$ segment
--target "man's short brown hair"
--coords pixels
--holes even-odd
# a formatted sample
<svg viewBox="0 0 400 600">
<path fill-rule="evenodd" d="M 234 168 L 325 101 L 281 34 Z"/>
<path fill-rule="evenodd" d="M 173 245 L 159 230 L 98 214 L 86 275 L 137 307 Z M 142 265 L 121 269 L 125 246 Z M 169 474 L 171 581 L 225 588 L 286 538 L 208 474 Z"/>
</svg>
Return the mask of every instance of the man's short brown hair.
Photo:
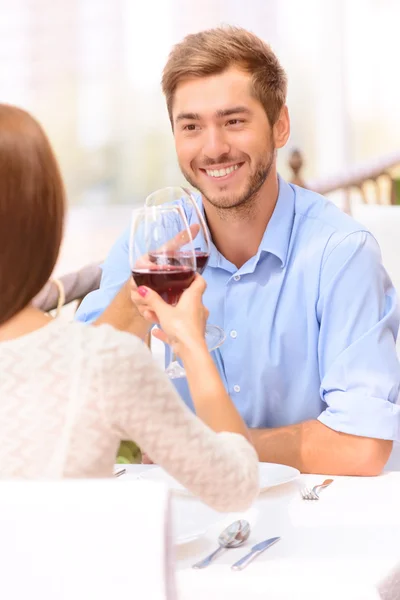
<svg viewBox="0 0 400 600">
<path fill-rule="evenodd" d="M 51 275 L 57 259 L 62 238 L 65 200 L 63 185 L 56 160 L 50 145 L 40 125 L 26 112 L 10 105 L 0 104 L 0 324 L 4 323 L 28 305 L 44 286 Z"/>
<path fill-rule="evenodd" d="M 162 86 L 166 99 L 170 119 L 172 124 L 172 110 L 175 91 L 179 83 L 190 78 L 203 77 L 219 74 L 231 67 L 237 66 L 247 72 L 252 76 L 253 93 L 263 106 L 271 126 L 275 124 L 286 101 L 287 85 L 287 79 L 286 74 L 270 46 L 252 33 L 242 28 L 229 26 L 212 29 L 189 35 L 172 49 L 163 72 Z"/>
</svg>

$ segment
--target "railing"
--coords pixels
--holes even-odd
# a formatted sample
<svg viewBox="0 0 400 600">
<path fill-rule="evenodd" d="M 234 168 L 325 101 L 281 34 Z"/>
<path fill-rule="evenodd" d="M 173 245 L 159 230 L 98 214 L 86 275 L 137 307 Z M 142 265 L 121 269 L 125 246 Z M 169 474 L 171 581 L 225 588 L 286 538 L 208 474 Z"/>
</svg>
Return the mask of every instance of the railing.
<svg viewBox="0 0 400 600">
<path fill-rule="evenodd" d="M 291 182 L 322 194 L 328 194 L 342 189 L 345 193 L 345 202 L 344 211 L 351 213 L 351 207 L 350 192 L 355 189 L 359 192 L 361 198 L 364 203 L 370 203 L 372 198 L 372 202 L 378 204 L 394 204 L 398 203 L 398 198 L 393 170 L 400 167 L 400 151 L 387 155 L 337 174 L 331 177 L 305 181 L 302 176 L 303 156 L 298 149 L 292 151 L 289 160 L 289 165 L 292 172 Z"/>
</svg>

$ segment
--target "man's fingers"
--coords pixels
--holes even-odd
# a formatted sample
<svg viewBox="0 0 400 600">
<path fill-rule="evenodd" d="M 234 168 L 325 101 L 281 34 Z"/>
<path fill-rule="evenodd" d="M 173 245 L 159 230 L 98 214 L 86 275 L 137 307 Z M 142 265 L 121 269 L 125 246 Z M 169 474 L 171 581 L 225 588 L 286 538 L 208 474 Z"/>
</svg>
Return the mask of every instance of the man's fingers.
<svg viewBox="0 0 400 600">
<path fill-rule="evenodd" d="M 189 233 L 185 230 L 174 237 L 156 250 L 155 249 L 155 254 L 166 252 L 172 252 L 177 250 L 191 241 Z M 135 267 L 137 269 L 148 269 L 154 267 L 154 261 L 150 260 L 149 255 L 145 254 L 139 258 L 136 262 Z M 189 227 L 193 241 L 198 234 L 200 229 L 200 224 L 193 224 Z"/>
<path fill-rule="evenodd" d="M 148 269 L 152 267 L 154 267 L 154 261 L 152 262 L 149 257 L 147 253 L 138 259 L 135 265 L 136 270 L 137 269 Z"/>
<path fill-rule="evenodd" d="M 189 227 L 191 234 L 191 239 L 189 234 L 186 230 L 178 234 L 161 247 L 159 250 L 166 251 L 173 251 L 178 249 L 190 242 L 192 237 L 193 241 L 198 234 L 200 230 L 200 224 L 193 224 Z"/>
</svg>

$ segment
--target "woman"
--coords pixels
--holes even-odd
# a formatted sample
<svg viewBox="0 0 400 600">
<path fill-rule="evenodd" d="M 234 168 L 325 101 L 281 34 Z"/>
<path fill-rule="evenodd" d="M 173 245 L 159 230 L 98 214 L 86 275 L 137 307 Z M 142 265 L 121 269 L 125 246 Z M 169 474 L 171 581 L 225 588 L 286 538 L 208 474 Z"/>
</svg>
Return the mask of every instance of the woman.
<svg viewBox="0 0 400 600">
<path fill-rule="evenodd" d="M 183 361 L 199 419 L 188 410 L 165 375 L 153 361 L 149 351 L 139 338 L 106 325 L 95 327 L 52 319 L 32 306 L 31 301 L 43 287 L 52 273 L 61 243 L 65 206 L 63 185 L 51 147 L 41 127 L 28 113 L 11 106 L 0 104 L 0 476 L 29 478 L 100 477 L 111 475 L 120 440 L 133 439 L 154 460 L 191 491 L 217 510 L 228 511 L 245 509 L 252 501 L 258 492 L 258 466 L 256 452 L 245 438 L 249 433 L 226 392 L 208 352 L 204 339 L 206 311 L 202 304 L 205 283 L 199 276 L 174 308 L 169 306 L 153 291 L 141 288 L 132 292 L 142 314 L 149 319 L 159 321 L 173 347 Z"/>
</svg>

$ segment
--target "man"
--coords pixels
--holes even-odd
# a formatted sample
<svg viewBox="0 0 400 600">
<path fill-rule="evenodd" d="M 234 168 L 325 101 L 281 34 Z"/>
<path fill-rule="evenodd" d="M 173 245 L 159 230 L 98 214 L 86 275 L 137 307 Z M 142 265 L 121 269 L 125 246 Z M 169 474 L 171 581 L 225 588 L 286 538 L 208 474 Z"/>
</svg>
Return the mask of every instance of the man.
<svg viewBox="0 0 400 600">
<path fill-rule="evenodd" d="M 399 321 L 395 291 L 382 265 L 379 248 L 371 234 L 323 197 L 285 182 L 276 172 L 276 151 L 287 143 L 290 127 L 286 98 L 287 78 L 275 55 L 263 41 L 245 30 L 225 27 L 190 35 L 173 49 L 163 72 L 163 84 L 180 167 L 189 184 L 198 189 L 214 245 L 204 276 L 208 283 L 204 302 L 210 312 L 210 322 L 224 327 L 228 337 L 216 356 L 220 374 L 238 409 L 249 425 L 260 460 L 292 465 L 305 472 L 351 475 L 375 475 L 381 472 L 390 454 L 393 440 L 400 440 L 400 406 L 396 405 L 400 384 L 400 369 L 395 347 Z M 94 321 L 129 277 L 127 231 L 113 248 L 104 265 L 101 289 L 88 297 L 81 306 L 78 319 Z M 100 319 L 121 325 L 124 310 L 114 311 L 112 303 Z M 176 384 L 186 402 L 190 402 L 187 389 L 181 381 Z M 124 306 L 119 293 L 113 301 Z M 143 326 L 138 321 L 131 331 Z"/>
</svg>

